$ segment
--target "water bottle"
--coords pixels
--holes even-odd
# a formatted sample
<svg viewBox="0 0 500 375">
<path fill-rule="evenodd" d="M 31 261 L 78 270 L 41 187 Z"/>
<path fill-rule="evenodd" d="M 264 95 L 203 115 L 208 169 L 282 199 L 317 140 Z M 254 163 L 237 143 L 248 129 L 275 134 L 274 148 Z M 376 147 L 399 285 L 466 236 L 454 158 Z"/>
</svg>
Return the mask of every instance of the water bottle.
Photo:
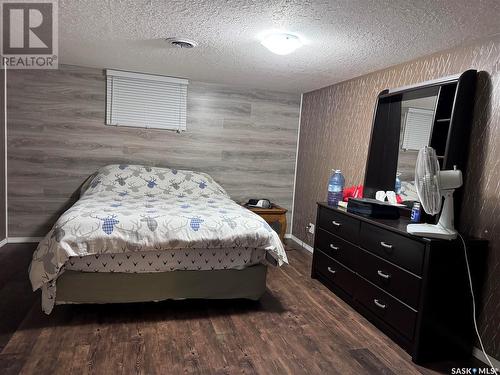
<svg viewBox="0 0 500 375">
<path fill-rule="evenodd" d="M 345 180 L 340 170 L 332 170 L 333 173 L 329 180 L 328 187 L 328 205 L 333 207 L 338 206 L 338 202 L 343 200 L 343 192 Z"/>
<path fill-rule="evenodd" d="M 414 202 L 414 204 L 411 213 L 411 222 L 415 223 L 419 223 L 420 221 L 421 211 L 421 207 L 419 202 Z"/>
<path fill-rule="evenodd" d="M 401 194 L 401 181 L 400 179 L 401 173 L 397 173 L 396 175 L 395 186 L 395 190 L 394 190 L 397 195 Z"/>
</svg>

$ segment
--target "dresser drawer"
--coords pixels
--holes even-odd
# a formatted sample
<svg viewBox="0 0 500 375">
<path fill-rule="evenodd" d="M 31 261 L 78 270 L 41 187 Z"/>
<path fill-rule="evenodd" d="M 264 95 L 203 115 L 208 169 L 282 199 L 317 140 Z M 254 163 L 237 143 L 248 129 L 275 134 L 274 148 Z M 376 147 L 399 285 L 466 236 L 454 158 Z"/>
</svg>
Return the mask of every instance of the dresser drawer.
<svg viewBox="0 0 500 375">
<path fill-rule="evenodd" d="M 381 258 L 357 247 L 358 254 L 357 255 L 356 271 L 365 278 L 397 298 L 414 308 L 418 310 L 418 303 L 420 294 L 421 282 L 421 278 L 401 268 L 396 266 Z"/>
<path fill-rule="evenodd" d="M 417 312 L 394 298 L 366 280 L 359 278 L 358 282 L 360 287 L 356 289 L 355 298 L 364 306 L 374 314 L 380 318 L 410 340 L 413 340 L 417 315 Z"/>
<path fill-rule="evenodd" d="M 315 269 L 332 284 L 343 290 L 350 295 L 353 295 L 356 283 L 356 275 L 351 271 L 319 250 L 315 250 L 314 258 L 315 260 Z"/>
<path fill-rule="evenodd" d="M 362 222 L 360 232 L 360 243 L 362 247 L 390 261 L 395 264 L 408 270 L 418 275 L 422 275 L 422 271 L 425 247 L 423 243 L 381 228 Z"/>
<path fill-rule="evenodd" d="M 358 243 L 360 221 L 354 218 L 327 208 L 320 206 L 319 209 L 319 222 L 317 226 L 353 243 Z"/>
<path fill-rule="evenodd" d="M 319 228 L 316 236 L 315 243 L 315 247 L 319 249 L 326 254 L 350 268 L 353 268 L 353 264 L 355 263 L 355 257 L 359 252 L 357 247 L 334 235 Z"/>
</svg>

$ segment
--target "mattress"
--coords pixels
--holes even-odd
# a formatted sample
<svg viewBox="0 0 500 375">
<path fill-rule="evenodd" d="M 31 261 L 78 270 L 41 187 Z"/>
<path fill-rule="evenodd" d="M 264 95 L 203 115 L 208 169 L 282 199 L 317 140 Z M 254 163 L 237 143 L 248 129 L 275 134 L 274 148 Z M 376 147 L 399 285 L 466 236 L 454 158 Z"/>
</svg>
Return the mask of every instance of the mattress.
<svg viewBox="0 0 500 375">
<path fill-rule="evenodd" d="M 200 172 L 133 165 L 109 165 L 98 170 L 83 188 L 80 199 L 59 218 L 51 230 L 40 243 L 33 256 L 29 272 L 33 289 L 43 288 L 42 308 L 46 313 L 50 313 L 55 299 L 57 278 L 67 270 L 75 271 L 136 273 L 184 270 L 199 270 L 236 269 L 268 260 L 279 266 L 287 262 L 286 254 L 278 235 L 262 218 L 234 202 L 220 185 L 208 175 Z"/>
<path fill-rule="evenodd" d="M 210 298 L 247 298 L 254 299 L 255 295 L 261 292 L 261 286 L 257 285 L 244 287 L 238 294 L 238 284 L 231 288 L 218 289 L 215 280 L 208 280 L 217 274 L 210 274 L 209 271 L 244 270 L 260 264 L 267 264 L 276 265 L 274 258 L 270 257 L 264 250 L 252 248 L 221 248 L 217 249 L 192 249 L 181 251 L 175 249 L 158 251 L 130 253 L 106 253 L 84 256 L 70 257 L 59 271 L 58 278 L 43 284 L 42 288 L 42 310 L 49 315 L 53 309 L 55 301 L 59 303 L 103 303 L 103 298 L 113 292 L 105 292 L 110 276 L 82 277 L 74 276 L 78 273 L 97 274 L 115 274 L 111 279 L 115 283 L 128 281 L 124 290 L 113 289 L 117 294 L 107 302 L 119 300 L 122 302 L 147 301 L 151 291 L 146 287 L 147 281 L 156 282 L 157 278 L 165 283 L 173 282 L 173 285 L 163 284 L 161 289 L 155 288 L 155 294 L 162 297 L 153 300 L 159 300 L 171 298 L 206 298 L 211 289 L 214 293 Z M 59 278 L 71 273 L 71 285 L 75 285 L 75 280 L 83 280 L 83 283 L 73 289 L 76 293 L 74 298 L 70 298 L 69 285 L 64 286 L 63 296 L 59 296 Z M 170 276 L 162 276 L 147 278 L 139 277 L 134 280 L 134 274 L 171 273 L 182 273 L 178 271 L 202 272 L 204 276 L 188 276 L 184 275 Z M 178 282 L 186 280 L 191 282 L 203 280 L 207 287 L 185 285 L 180 287 Z M 144 293 L 136 292 L 140 281 L 145 288 Z M 226 276 L 237 279 L 243 277 L 233 274 Z M 259 273 L 255 280 L 260 280 Z M 134 290 L 128 291 L 131 286 Z"/>
<path fill-rule="evenodd" d="M 64 264 L 63 271 L 97 272 L 138 273 L 165 272 L 179 270 L 208 270 L 241 269 L 263 262 L 265 258 L 265 251 L 261 249 L 243 248 L 223 248 L 221 249 L 191 249 L 183 251 L 175 250 L 156 251 L 136 253 L 98 254 L 86 256 L 72 257 Z"/>
</svg>

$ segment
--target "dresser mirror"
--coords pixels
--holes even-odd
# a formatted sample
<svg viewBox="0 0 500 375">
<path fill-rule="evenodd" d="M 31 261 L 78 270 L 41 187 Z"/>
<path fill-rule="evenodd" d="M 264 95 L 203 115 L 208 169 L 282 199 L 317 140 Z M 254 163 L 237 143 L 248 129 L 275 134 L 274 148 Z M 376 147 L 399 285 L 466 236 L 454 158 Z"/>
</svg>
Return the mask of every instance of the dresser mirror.
<svg viewBox="0 0 500 375">
<path fill-rule="evenodd" d="M 409 208 L 418 198 L 413 184 L 416 159 L 419 149 L 426 145 L 433 147 L 436 151 L 441 169 L 452 169 L 455 165 L 464 173 L 473 111 L 475 87 L 477 74 L 476 70 L 468 70 L 461 74 L 398 89 L 386 89 L 379 94 L 374 113 L 372 130 L 365 172 L 364 191 L 364 198 L 375 198 L 376 191 L 396 191 L 396 177 L 399 173 L 402 191 L 401 198 Z M 456 206 L 459 199 L 455 199 Z"/>
<path fill-rule="evenodd" d="M 401 107 L 400 131 L 399 140 L 397 169 L 394 181 L 398 177 L 401 183 L 400 187 L 395 186 L 394 190 L 402 196 L 404 201 L 417 201 L 418 199 L 414 186 L 414 180 L 416 161 L 419 150 L 423 147 L 430 145 L 431 136 L 434 120 L 439 89 L 438 87 L 431 87 L 431 88 L 416 90 L 408 92 L 402 94 L 400 103 Z"/>
</svg>

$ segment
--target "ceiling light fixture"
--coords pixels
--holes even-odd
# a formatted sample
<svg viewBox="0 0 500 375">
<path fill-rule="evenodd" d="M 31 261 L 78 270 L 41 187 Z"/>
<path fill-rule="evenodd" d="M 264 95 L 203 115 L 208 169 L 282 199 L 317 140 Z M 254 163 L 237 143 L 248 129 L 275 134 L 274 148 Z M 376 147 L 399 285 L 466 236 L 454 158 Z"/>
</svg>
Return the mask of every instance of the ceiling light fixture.
<svg viewBox="0 0 500 375">
<path fill-rule="evenodd" d="M 279 55 L 286 55 L 291 53 L 302 46 L 303 44 L 299 37 L 295 35 L 287 33 L 274 33 L 266 36 L 260 43 L 272 52 Z"/>
</svg>

